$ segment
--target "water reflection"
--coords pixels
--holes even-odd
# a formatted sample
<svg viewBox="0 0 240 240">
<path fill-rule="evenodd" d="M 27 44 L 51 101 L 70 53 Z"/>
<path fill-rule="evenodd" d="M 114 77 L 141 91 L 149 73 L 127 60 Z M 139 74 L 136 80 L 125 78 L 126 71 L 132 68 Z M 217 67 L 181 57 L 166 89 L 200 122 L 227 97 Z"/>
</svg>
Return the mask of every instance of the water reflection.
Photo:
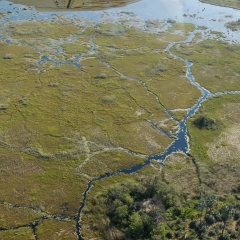
<svg viewBox="0 0 240 240">
<path fill-rule="evenodd" d="M 141 0 L 40 0 L 42 1 L 36 0 L 13 0 L 12 2 L 26 5 L 31 6 L 35 6 L 38 10 L 47 11 L 47 10 L 54 11 L 54 10 L 59 11 L 63 10 L 66 11 L 66 9 L 71 10 L 77 11 L 78 10 L 101 10 L 110 8 L 117 7 L 125 6 L 132 3 L 140 1 Z"/>
</svg>

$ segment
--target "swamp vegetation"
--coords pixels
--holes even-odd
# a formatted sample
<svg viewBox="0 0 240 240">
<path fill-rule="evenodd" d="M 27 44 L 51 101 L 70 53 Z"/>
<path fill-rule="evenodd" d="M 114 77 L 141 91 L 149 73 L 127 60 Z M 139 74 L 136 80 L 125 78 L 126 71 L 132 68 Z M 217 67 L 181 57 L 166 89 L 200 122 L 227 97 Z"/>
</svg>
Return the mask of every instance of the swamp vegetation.
<svg viewBox="0 0 240 240">
<path fill-rule="evenodd" d="M 220 6 L 225 7 L 229 7 L 233 8 L 240 9 L 240 1 L 238 0 L 199 0 L 202 2 L 211 4 Z"/>
<path fill-rule="evenodd" d="M 59 21 L 10 21 L 0 27 L 2 38 L 0 42 L 0 175 L 1 179 L 0 196 L 0 239 L 100 239 L 230 239 L 238 239 L 240 231 L 239 213 L 240 187 L 239 139 L 240 99 L 238 94 L 219 94 L 207 99 L 192 118 L 187 121 L 190 149 L 189 155 L 177 151 L 166 157 L 164 167 L 154 160 L 136 173 L 126 174 L 119 170 L 128 169 L 146 162 L 147 157 L 164 152 L 173 142 L 179 129 L 179 123 L 202 95 L 200 89 L 186 78 L 186 64 L 180 59 L 175 57 L 165 50 L 169 43 L 186 40 L 195 28 L 194 24 L 157 22 L 146 21 L 147 30 L 132 25 L 127 21 L 119 23 L 86 23 L 81 20 L 69 20 L 59 16 Z M 197 82 L 214 93 L 226 91 L 239 90 L 239 45 L 216 39 L 202 39 L 200 35 L 189 43 L 183 42 L 174 45 L 171 50 L 175 55 L 193 62 L 192 70 Z M 162 31 L 152 31 L 157 26 L 162 26 Z M 80 216 L 78 207 L 85 204 Z M 92 180 L 92 187 L 86 192 L 87 187 Z M 87 193 L 87 200 L 84 204 L 83 195 Z"/>
</svg>

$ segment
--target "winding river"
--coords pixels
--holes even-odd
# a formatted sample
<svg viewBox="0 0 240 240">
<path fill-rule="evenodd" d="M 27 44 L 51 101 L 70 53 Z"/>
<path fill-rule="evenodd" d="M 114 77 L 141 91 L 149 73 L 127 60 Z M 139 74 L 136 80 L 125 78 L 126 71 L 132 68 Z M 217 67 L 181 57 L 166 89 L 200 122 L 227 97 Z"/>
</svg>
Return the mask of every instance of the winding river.
<svg viewBox="0 0 240 240">
<path fill-rule="evenodd" d="M 80 222 L 81 216 L 82 211 L 86 204 L 87 198 L 88 193 L 95 182 L 108 177 L 116 175 L 121 173 L 128 174 L 136 173 L 144 167 L 151 163 L 152 160 L 157 160 L 160 164 L 164 165 L 164 161 L 166 157 L 176 152 L 181 152 L 185 154 L 191 158 L 194 164 L 194 158 L 189 154 L 189 150 L 188 133 L 186 122 L 188 118 L 195 114 L 196 111 L 198 110 L 202 103 L 204 101 L 208 98 L 216 95 L 229 94 L 240 94 L 240 91 L 231 91 L 221 92 L 213 94 L 209 91 L 196 82 L 192 73 L 191 70 L 192 63 L 186 59 L 178 56 L 173 53 L 171 49 L 175 44 L 182 43 L 186 43 L 191 42 L 195 34 L 194 30 L 189 37 L 185 41 L 172 42 L 167 46 L 166 51 L 172 56 L 185 62 L 186 66 L 186 76 L 190 82 L 196 86 L 202 93 L 202 96 L 198 100 L 194 106 L 189 109 L 186 115 L 179 123 L 179 131 L 175 134 L 171 134 L 177 138 L 163 153 L 150 156 L 148 156 L 146 161 L 143 164 L 137 165 L 129 169 L 123 169 L 116 172 L 110 172 L 98 177 L 91 180 L 88 185 L 83 195 L 83 201 L 78 211 L 76 229 L 77 227 L 77 233 L 79 240 L 85 240 L 81 235 L 81 226 Z M 91 38 L 92 50 L 90 51 L 95 51 L 96 46 Z M 140 79 L 132 78 L 133 77 L 123 76 L 129 78 L 131 80 L 135 80 L 144 83 Z M 165 109 L 169 116 L 172 117 L 170 111 Z M 106 66 L 115 70 L 107 63 Z"/>
<path fill-rule="evenodd" d="M 178 56 L 171 52 L 171 47 L 178 43 L 186 43 L 191 41 L 195 34 L 193 31 L 187 40 L 175 42 L 171 42 L 167 47 L 166 50 L 168 53 L 176 58 L 180 59 L 185 62 L 186 66 L 186 76 L 193 85 L 197 86 L 201 90 L 202 94 L 201 98 L 197 101 L 195 105 L 189 109 L 187 115 L 182 119 L 184 120 L 179 121 L 179 131 L 175 134 L 171 134 L 177 138 L 174 141 L 163 153 L 150 156 L 148 156 L 146 161 L 143 164 L 137 165 L 129 169 L 123 169 L 116 172 L 111 172 L 98 177 L 91 180 L 88 185 L 83 195 L 83 201 L 78 211 L 76 229 L 77 227 L 77 234 L 79 240 L 85 239 L 81 236 L 81 223 L 80 225 L 81 214 L 87 200 L 87 196 L 89 191 L 95 182 L 108 177 L 116 175 L 122 173 L 126 174 L 130 174 L 135 173 L 140 170 L 144 167 L 151 163 L 152 160 L 158 160 L 159 164 L 163 164 L 166 157 L 175 152 L 181 152 L 191 157 L 188 152 L 189 150 L 188 135 L 186 122 L 188 118 L 192 116 L 196 112 L 200 106 L 202 102 L 212 95 L 211 93 L 196 82 L 193 75 L 192 76 L 191 69 L 192 63 L 187 60 L 183 58 Z M 93 47 L 92 51 L 94 51 L 96 45 L 91 41 Z M 169 116 L 172 117 L 170 112 L 165 109 Z M 137 79 L 130 78 L 130 79 L 142 82 L 141 80 Z M 106 65 L 110 68 L 112 66 Z"/>
</svg>

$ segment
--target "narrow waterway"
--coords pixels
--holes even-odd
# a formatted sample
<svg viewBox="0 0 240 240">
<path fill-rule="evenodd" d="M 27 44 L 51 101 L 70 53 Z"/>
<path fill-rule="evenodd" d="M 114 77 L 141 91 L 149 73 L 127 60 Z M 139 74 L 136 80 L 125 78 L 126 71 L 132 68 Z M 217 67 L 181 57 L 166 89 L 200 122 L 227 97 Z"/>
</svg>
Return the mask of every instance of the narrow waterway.
<svg viewBox="0 0 240 240">
<path fill-rule="evenodd" d="M 80 240 L 85 239 L 81 235 L 81 226 L 80 222 L 81 218 L 81 215 L 86 203 L 88 193 L 95 182 L 108 177 L 116 175 L 121 173 L 128 174 L 136 173 L 144 167 L 150 164 L 152 160 L 157 160 L 160 164 L 164 164 L 165 158 L 175 152 L 180 152 L 184 153 L 188 155 L 189 148 L 187 127 L 186 123 L 187 119 L 193 115 L 197 111 L 200 106 L 202 102 L 212 95 L 211 93 L 196 82 L 192 74 L 191 69 L 192 63 L 185 59 L 176 55 L 171 51 L 171 47 L 178 43 L 184 43 L 191 42 L 195 32 L 191 32 L 193 33 L 184 41 L 172 42 L 167 46 L 166 51 L 172 56 L 181 60 L 185 62 L 186 66 L 186 76 L 191 83 L 198 87 L 198 89 L 202 92 L 202 96 L 196 103 L 193 107 L 189 109 L 187 115 L 182 119 L 184 120 L 179 121 L 179 130 L 176 134 L 172 134 L 177 138 L 174 141 L 163 153 L 150 156 L 148 156 L 146 161 L 143 164 L 137 165 L 129 169 L 123 169 L 118 171 L 114 173 L 111 172 L 93 179 L 90 181 L 83 195 L 83 201 L 78 211 L 77 222 L 76 227 L 78 238 Z M 92 40 L 93 50 L 96 46 Z M 169 115 L 169 110 L 165 109 Z M 106 65 L 111 68 L 110 64 Z M 139 81 L 139 79 L 130 79 L 135 80 Z"/>
</svg>

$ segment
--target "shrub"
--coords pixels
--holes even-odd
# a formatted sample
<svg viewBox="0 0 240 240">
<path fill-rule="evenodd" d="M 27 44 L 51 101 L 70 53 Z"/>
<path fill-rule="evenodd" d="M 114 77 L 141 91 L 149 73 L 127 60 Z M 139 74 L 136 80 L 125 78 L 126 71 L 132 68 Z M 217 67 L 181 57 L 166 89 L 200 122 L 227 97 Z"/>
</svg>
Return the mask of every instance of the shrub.
<svg viewBox="0 0 240 240">
<path fill-rule="evenodd" d="M 213 229 L 209 231 L 208 235 L 211 236 L 215 236 L 216 234 L 215 230 Z"/>
<path fill-rule="evenodd" d="M 221 123 L 219 120 L 217 120 L 210 118 L 209 117 L 204 115 L 200 115 L 198 118 L 193 121 L 193 124 L 200 129 L 216 130 L 216 129 L 220 128 L 222 124 Z"/>
<path fill-rule="evenodd" d="M 240 219 L 240 212 L 239 211 L 234 214 L 234 219 L 235 221 Z"/>
<path fill-rule="evenodd" d="M 214 224 L 215 223 L 215 219 L 213 215 L 207 215 L 205 218 L 207 224 L 210 225 Z"/>
<path fill-rule="evenodd" d="M 198 224 L 197 220 L 195 219 L 191 221 L 189 225 L 190 228 L 192 229 L 196 229 Z"/>
<path fill-rule="evenodd" d="M 230 234 L 225 233 L 225 234 L 222 235 L 224 236 L 220 236 L 219 239 L 220 240 L 230 240 L 231 239 L 229 235 Z"/>
</svg>

